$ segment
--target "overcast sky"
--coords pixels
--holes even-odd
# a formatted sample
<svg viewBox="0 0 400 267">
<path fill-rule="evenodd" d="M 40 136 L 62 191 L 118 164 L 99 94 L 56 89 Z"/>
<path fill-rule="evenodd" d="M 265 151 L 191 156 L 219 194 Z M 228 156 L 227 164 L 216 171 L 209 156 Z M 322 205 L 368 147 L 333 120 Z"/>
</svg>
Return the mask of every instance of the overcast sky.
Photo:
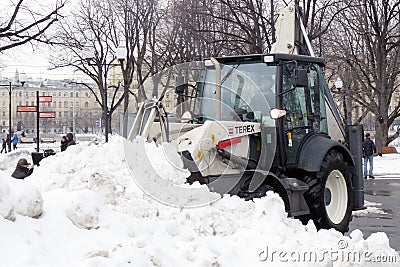
<svg viewBox="0 0 400 267">
<path fill-rule="evenodd" d="M 50 65 L 48 61 L 48 51 L 44 46 L 40 47 L 34 47 L 30 44 L 26 44 L 6 51 L 2 54 L 0 54 L 0 64 L 6 67 L 0 72 L 1 77 L 11 78 L 14 77 L 15 71 L 24 72 L 28 75 L 27 76 L 33 79 L 71 79 L 75 77 L 72 69 L 65 69 L 49 70 Z M 52 5 L 54 7 L 57 0 L 24 0 L 24 3 L 37 10 L 46 10 L 48 13 Z M 16 0 L 0 0 L 0 7 L 3 10 L 9 10 L 11 13 L 13 10 L 12 6 L 18 1 Z M 4 21 L 6 17 L 11 16 L 5 12 L 0 17 Z M 73 2 L 79 1 L 77 0 L 68 0 L 70 3 L 65 11 L 69 9 Z"/>
<path fill-rule="evenodd" d="M 2 77 L 14 77 L 15 71 L 18 69 L 19 73 L 24 72 L 30 77 L 34 79 L 62 79 L 73 78 L 73 71 L 70 69 L 65 69 L 49 70 L 50 65 L 48 61 L 47 54 L 45 50 L 40 51 L 39 49 L 34 49 L 29 45 L 26 45 L 13 49 L 1 56 L 1 61 L 6 67 L 1 73 Z"/>
</svg>

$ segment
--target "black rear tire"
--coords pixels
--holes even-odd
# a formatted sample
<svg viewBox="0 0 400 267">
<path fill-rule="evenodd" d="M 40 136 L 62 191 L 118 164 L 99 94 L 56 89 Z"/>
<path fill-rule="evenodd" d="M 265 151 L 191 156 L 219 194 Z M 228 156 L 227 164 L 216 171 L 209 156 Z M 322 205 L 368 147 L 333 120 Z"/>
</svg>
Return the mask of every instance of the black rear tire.
<svg viewBox="0 0 400 267">
<path fill-rule="evenodd" d="M 352 218 L 353 198 L 351 182 L 351 172 L 348 164 L 343 161 L 343 155 L 334 150 L 330 150 L 326 155 L 322 163 L 320 171 L 310 176 L 305 176 L 303 181 L 309 185 L 309 190 L 303 194 L 310 210 L 309 216 L 303 216 L 300 218 L 304 223 L 312 218 L 318 230 L 322 228 L 327 229 L 333 228 L 343 233 L 348 231 L 350 222 Z"/>
</svg>

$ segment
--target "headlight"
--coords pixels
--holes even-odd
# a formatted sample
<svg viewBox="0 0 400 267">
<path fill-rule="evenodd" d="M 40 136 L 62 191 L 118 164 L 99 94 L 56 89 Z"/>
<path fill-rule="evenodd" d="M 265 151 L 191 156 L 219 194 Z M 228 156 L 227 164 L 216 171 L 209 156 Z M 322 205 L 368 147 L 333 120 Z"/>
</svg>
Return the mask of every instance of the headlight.
<svg viewBox="0 0 400 267">
<path fill-rule="evenodd" d="M 274 108 L 270 110 L 270 117 L 273 119 L 277 119 L 282 117 L 286 115 L 286 110 L 283 110 Z"/>
</svg>

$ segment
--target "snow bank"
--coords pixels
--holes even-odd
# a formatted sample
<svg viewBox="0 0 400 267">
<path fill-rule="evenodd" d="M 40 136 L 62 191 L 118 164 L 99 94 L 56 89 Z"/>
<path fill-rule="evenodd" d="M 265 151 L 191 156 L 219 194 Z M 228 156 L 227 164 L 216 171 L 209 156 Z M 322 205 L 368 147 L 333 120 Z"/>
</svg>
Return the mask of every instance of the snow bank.
<svg viewBox="0 0 400 267">
<path fill-rule="evenodd" d="M 10 189 L 8 183 L 2 179 L 0 179 L 0 217 L 13 221 L 14 219 L 15 221 L 14 208 L 10 195 Z"/>
<path fill-rule="evenodd" d="M 29 181 L 27 181 L 16 179 L 10 179 L 10 186 L 12 194 L 11 195 L 13 203 L 14 203 L 15 211 L 18 214 L 34 218 L 38 218 L 42 214 L 43 210 L 43 199 L 41 194 L 37 187 Z"/>
<path fill-rule="evenodd" d="M 83 143 L 69 148 L 64 152 L 44 159 L 32 175 L 23 181 L 35 185 L 41 193 L 43 200 L 43 212 L 37 220 L 17 214 L 14 222 L 0 218 L 0 229 L 2 233 L 0 244 L 0 265 L 7 266 L 224 266 L 397 266 L 400 261 L 396 253 L 390 246 L 386 233 L 376 233 L 365 239 L 361 231 L 355 230 L 347 237 L 334 230 L 317 230 L 311 222 L 304 227 L 300 221 L 287 217 L 282 200 L 275 193 L 268 193 L 266 197 L 248 203 L 235 196 L 225 196 L 221 198 L 214 193 L 209 193 L 207 187 L 182 185 L 187 172 L 183 170 L 175 153 L 174 143 L 157 146 L 138 139 L 130 144 L 125 144 L 122 138 L 113 136 L 107 144 Z M 174 196 L 175 191 L 167 192 L 161 190 L 151 191 L 161 195 L 149 195 L 146 186 L 158 184 L 163 189 L 180 188 L 187 192 L 191 191 L 200 192 L 198 196 L 207 197 L 208 205 L 196 198 L 184 200 L 181 196 Z M 13 190 L 18 190 L 18 186 L 10 186 L 3 174 L 0 180 L 0 195 L 11 196 Z M 184 208 L 178 205 L 165 205 L 166 199 L 174 204 L 185 203 L 198 208 Z M 376 263 L 377 256 L 390 257 L 392 262 Z M 360 257 L 353 259 L 344 258 L 350 254 Z M 9 173 L 14 166 L 10 166 L 5 172 Z M 128 146 L 128 151 L 124 153 L 124 145 Z M 0 203 L 0 207 L 9 207 Z"/>
</svg>

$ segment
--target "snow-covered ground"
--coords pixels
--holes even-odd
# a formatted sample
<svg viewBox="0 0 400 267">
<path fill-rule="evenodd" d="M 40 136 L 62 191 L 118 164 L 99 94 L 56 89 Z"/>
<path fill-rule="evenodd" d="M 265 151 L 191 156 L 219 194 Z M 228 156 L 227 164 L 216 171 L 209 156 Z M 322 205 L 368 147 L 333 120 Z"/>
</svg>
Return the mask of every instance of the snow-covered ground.
<svg viewBox="0 0 400 267">
<path fill-rule="evenodd" d="M 171 144 L 156 147 L 139 139 L 132 143 L 126 144 L 121 137 L 113 136 L 109 143 L 83 142 L 51 157 L 43 159 L 32 175 L 24 180 L 16 180 L 10 176 L 19 158 L 24 157 L 30 160 L 33 148 L 21 148 L 11 153 L 0 154 L 0 266 L 281 266 L 399 266 L 400 260 L 397 253 L 389 246 L 389 240 L 385 233 L 375 233 L 365 238 L 359 229 L 345 236 L 334 230 L 321 230 L 317 232 L 312 222 L 305 226 L 297 220 L 287 217 L 282 200 L 275 193 L 270 193 L 265 197 L 249 203 L 235 196 L 225 196 L 218 200 L 219 195 L 208 192 L 207 187 L 198 185 L 192 186 L 182 185 L 188 172 L 179 168 L 181 163 L 173 156 L 175 147 Z M 156 180 L 158 174 L 162 179 L 161 186 L 188 189 L 201 192 L 202 202 L 196 197 L 186 199 L 185 205 L 193 208 L 179 207 L 179 198 L 174 190 L 158 191 L 156 196 L 145 195 L 147 180 Z M 375 160 L 376 171 L 388 170 L 400 156 L 385 156 Z M 126 145 L 132 154 L 124 153 Z"/>
<path fill-rule="evenodd" d="M 383 156 L 382 157 L 378 156 L 374 157 L 374 175 L 375 175 L 377 179 L 389 179 L 396 178 L 400 179 L 400 154 L 383 154 Z"/>
</svg>

